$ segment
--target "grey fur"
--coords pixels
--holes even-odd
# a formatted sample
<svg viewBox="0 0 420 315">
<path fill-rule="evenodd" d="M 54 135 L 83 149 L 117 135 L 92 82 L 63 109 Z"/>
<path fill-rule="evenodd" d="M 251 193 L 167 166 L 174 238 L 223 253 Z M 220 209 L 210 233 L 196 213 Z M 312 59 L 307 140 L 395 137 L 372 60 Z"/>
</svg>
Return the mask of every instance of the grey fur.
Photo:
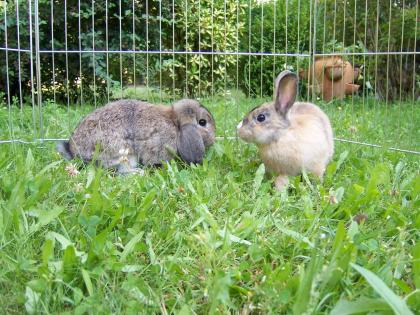
<svg viewBox="0 0 420 315">
<path fill-rule="evenodd" d="M 65 159 L 77 157 L 88 163 L 94 158 L 95 149 L 99 150 L 95 159 L 104 167 L 115 168 L 120 172 L 125 173 L 136 169 L 138 164 L 149 165 L 158 165 L 173 158 L 173 151 L 177 152 L 185 162 L 201 163 L 204 156 L 204 149 L 214 143 L 215 137 L 215 125 L 214 120 L 210 112 L 196 101 L 189 99 L 184 99 L 174 103 L 172 106 L 154 105 L 146 102 L 134 100 L 122 100 L 110 103 L 87 115 L 79 124 L 71 136 L 67 145 L 63 143 L 57 145 L 57 149 Z M 205 119 L 207 123 L 204 127 L 199 124 L 200 119 Z"/>
<path fill-rule="evenodd" d="M 56 148 L 56 149 L 62 156 L 63 157 L 68 160 L 71 160 L 73 157 L 72 153 L 70 152 L 69 143 L 68 141 L 61 141 L 57 143 Z"/>
<path fill-rule="evenodd" d="M 201 163 L 204 155 L 205 147 L 203 142 L 202 137 L 200 137 L 198 129 L 192 124 L 185 124 L 181 129 L 179 138 L 178 149 L 179 154 L 181 158 L 185 161 L 189 163 Z"/>
</svg>

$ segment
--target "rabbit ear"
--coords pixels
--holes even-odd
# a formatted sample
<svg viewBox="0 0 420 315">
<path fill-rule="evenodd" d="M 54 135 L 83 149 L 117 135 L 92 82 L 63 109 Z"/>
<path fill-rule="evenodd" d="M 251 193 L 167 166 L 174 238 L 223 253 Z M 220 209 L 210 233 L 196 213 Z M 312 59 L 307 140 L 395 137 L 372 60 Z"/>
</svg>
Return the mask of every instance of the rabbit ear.
<svg viewBox="0 0 420 315">
<path fill-rule="evenodd" d="M 180 127 L 180 133 L 178 141 L 178 153 L 183 160 L 188 163 L 202 163 L 205 151 L 204 143 L 201 135 L 196 125 L 188 123 Z"/>
<path fill-rule="evenodd" d="M 275 103 L 274 101 L 276 111 L 282 115 L 285 116 L 295 101 L 297 92 L 298 82 L 298 77 L 293 73 L 287 70 L 281 72 L 276 79 L 275 84 Z"/>
</svg>

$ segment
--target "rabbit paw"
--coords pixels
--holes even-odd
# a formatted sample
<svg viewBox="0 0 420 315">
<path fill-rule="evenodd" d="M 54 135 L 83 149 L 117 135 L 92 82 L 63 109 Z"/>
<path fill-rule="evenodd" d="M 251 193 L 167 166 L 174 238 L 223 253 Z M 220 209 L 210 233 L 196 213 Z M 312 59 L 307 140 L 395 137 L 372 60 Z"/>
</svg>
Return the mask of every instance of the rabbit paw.
<svg viewBox="0 0 420 315">
<path fill-rule="evenodd" d="M 284 175 L 281 175 L 276 178 L 274 183 L 277 190 L 280 191 L 285 190 L 283 189 L 287 188 L 289 182 L 288 177 Z"/>
<path fill-rule="evenodd" d="M 131 174 L 137 174 L 141 176 L 143 176 L 145 172 L 143 169 L 133 166 L 128 163 L 122 163 L 120 164 L 119 164 L 117 169 L 118 173 L 122 175 Z"/>
</svg>

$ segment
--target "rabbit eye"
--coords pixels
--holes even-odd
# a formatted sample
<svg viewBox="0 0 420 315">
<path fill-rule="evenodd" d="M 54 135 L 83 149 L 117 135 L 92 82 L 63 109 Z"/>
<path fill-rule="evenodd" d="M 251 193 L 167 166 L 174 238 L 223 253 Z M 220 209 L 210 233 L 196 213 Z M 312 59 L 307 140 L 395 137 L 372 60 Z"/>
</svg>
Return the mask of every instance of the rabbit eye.
<svg viewBox="0 0 420 315">
<path fill-rule="evenodd" d="M 200 119 L 199 121 L 199 125 L 204 127 L 205 126 L 206 126 L 207 121 L 204 119 Z"/>
<path fill-rule="evenodd" d="M 257 117 L 257 121 L 260 122 L 266 121 L 265 120 L 266 118 L 264 114 L 259 114 Z"/>
</svg>

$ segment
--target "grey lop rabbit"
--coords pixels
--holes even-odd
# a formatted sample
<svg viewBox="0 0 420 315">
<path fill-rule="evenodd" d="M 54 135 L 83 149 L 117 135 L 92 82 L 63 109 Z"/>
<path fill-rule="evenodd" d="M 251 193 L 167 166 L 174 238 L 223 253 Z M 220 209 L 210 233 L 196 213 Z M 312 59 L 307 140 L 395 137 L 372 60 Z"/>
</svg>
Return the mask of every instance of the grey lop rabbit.
<svg viewBox="0 0 420 315">
<path fill-rule="evenodd" d="M 97 160 L 103 167 L 114 168 L 120 173 L 136 172 L 138 164 L 149 166 L 158 165 L 173 158 L 174 153 L 178 154 L 182 160 L 188 163 L 201 163 L 204 157 L 205 149 L 213 144 L 215 140 L 215 123 L 211 113 L 196 100 L 188 99 L 183 99 L 174 103 L 170 106 L 156 105 L 141 101 L 133 100 L 123 100 L 112 102 L 88 114 L 78 125 L 68 141 L 61 142 L 57 146 L 58 152 L 66 159 L 77 157 L 86 162 L 92 161 L 97 146 L 99 146 Z"/>
<path fill-rule="evenodd" d="M 259 150 L 259 154 L 269 172 L 276 174 L 275 185 L 279 191 L 288 185 L 288 176 L 296 176 L 304 170 L 322 178 L 328 163 L 331 159 L 334 151 L 332 127 L 326 114 L 314 104 L 302 102 L 295 102 L 298 84 L 298 77 L 293 73 L 286 70 L 279 74 L 275 83 L 275 96 L 273 102 L 266 103 L 252 110 L 247 115 L 238 126 L 239 137 L 245 141 L 256 144 Z"/>
</svg>

